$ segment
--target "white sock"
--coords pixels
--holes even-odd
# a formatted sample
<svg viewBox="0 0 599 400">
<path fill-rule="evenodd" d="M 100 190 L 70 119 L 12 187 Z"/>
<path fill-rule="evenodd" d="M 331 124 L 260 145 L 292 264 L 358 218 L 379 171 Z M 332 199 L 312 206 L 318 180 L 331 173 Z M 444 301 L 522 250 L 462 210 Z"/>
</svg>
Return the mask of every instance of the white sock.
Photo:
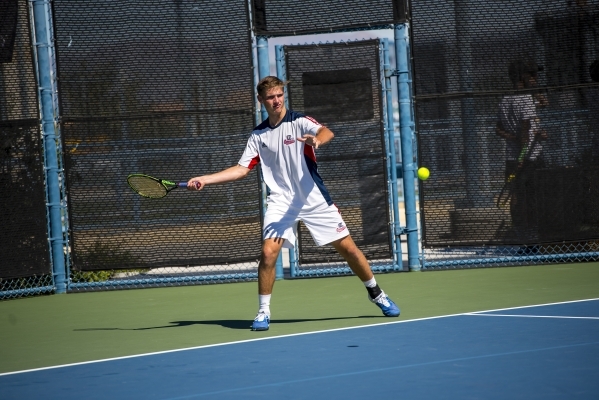
<svg viewBox="0 0 599 400">
<path fill-rule="evenodd" d="M 363 281 L 364 285 L 368 288 L 372 288 L 376 286 L 377 284 L 375 277 L 373 275 L 373 278 L 367 281 Z"/>
<path fill-rule="evenodd" d="M 259 311 L 257 312 L 263 312 L 270 317 L 270 302 L 271 296 L 270 294 L 268 295 L 259 295 Z"/>
</svg>

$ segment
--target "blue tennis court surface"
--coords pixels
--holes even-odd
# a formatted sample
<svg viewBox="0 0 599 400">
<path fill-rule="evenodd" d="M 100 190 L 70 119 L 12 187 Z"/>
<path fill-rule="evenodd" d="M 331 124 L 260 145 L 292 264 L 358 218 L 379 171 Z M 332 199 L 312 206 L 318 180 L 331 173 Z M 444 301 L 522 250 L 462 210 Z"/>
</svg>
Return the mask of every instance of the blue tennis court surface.
<svg viewBox="0 0 599 400">
<path fill-rule="evenodd" d="M 347 399 L 362 398 L 387 399 L 599 399 L 599 299 L 407 321 L 363 327 L 256 340 L 29 371 L 0 375 L 0 399 L 58 398 L 63 399 L 204 399 Z"/>
</svg>

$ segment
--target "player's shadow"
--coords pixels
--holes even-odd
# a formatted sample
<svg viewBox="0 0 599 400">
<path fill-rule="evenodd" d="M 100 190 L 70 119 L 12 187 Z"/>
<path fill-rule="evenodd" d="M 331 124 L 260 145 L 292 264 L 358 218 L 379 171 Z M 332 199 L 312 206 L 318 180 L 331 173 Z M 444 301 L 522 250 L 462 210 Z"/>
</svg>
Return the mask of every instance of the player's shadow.
<svg viewBox="0 0 599 400">
<path fill-rule="evenodd" d="M 251 321 L 247 320 L 209 320 L 207 321 L 174 321 L 169 323 L 169 325 L 158 326 L 138 328 L 94 328 L 74 329 L 74 331 L 97 331 L 110 330 L 137 331 L 170 328 L 179 328 L 196 325 L 216 325 L 231 329 L 245 330 L 250 329 Z M 352 317 L 325 318 L 309 319 L 273 319 L 270 323 L 282 324 L 306 322 L 323 321 L 338 320 L 355 319 L 382 318 L 378 316 L 356 316 Z"/>
</svg>

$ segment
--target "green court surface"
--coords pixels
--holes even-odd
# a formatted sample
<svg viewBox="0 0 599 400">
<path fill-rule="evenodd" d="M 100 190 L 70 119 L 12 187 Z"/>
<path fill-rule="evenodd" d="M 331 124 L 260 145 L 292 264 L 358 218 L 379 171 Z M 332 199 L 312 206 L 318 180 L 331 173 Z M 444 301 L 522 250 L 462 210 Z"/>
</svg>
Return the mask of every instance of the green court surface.
<svg viewBox="0 0 599 400">
<path fill-rule="evenodd" d="M 256 282 L 197 286 L 54 295 L 4 301 L 0 302 L 0 373 L 214 344 L 290 334 L 502 308 L 594 298 L 599 298 L 599 262 L 537 266 L 384 274 L 376 276 L 380 285 L 401 308 L 402 314 L 398 319 L 379 317 L 380 311 L 367 300 L 366 292 L 357 277 L 340 277 L 277 281 L 271 305 L 272 315 L 271 329 L 266 332 L 250 332 L 249 327 L 257 309 L 257 286 Z"/>
</svg>

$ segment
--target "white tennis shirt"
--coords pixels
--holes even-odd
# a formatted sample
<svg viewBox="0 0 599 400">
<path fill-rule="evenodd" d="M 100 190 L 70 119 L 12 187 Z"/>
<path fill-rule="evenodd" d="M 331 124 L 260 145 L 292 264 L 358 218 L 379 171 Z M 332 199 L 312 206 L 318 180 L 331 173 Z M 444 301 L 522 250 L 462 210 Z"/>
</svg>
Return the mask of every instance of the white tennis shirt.
<svg viewBox="0 0 599 400">
<path fill-rule="evenodd" d="M 296 139 L 307 134 L 316 135 L 322 125 L 312 118 L 288 109 L 285 116 L 277 126 L 271 127 L 267 119 L 255 128 L 249 138 L 244 152 L 238 164 L 252 170 L 259 162 L 262 168 L 263 178 L 270 191 L 267 202 L 269 208 L 274 207 L 284 210 L 291 208 L 308 210 L 331 206 L 333 202 L 318 172 L 314 148 Z"/>
</svg>

